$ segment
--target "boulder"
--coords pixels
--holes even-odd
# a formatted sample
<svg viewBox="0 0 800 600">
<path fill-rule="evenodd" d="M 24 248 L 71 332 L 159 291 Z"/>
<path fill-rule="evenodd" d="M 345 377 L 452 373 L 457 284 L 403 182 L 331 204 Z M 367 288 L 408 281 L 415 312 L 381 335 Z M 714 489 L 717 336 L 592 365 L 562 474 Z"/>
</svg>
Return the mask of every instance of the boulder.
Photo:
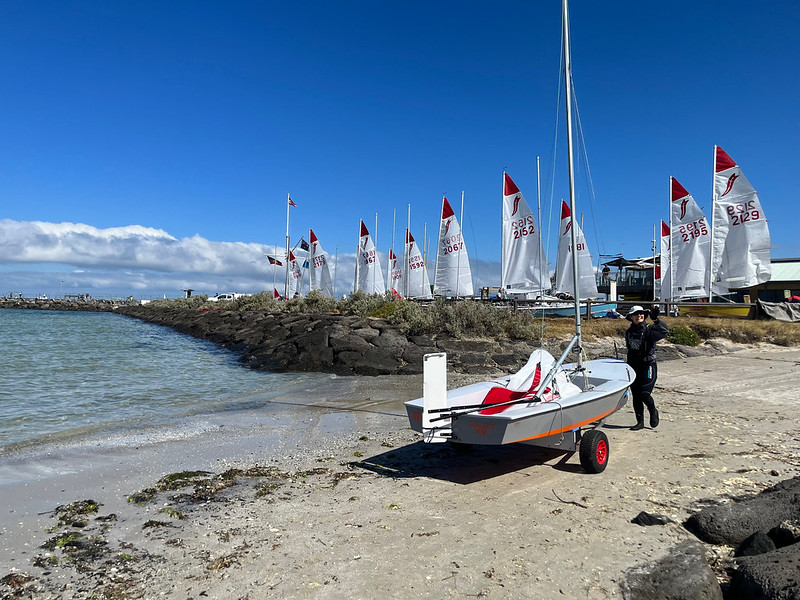
<svg viewBox="0 0 800 600">
<path fill-rule="evenodd" d="M 800 570 L 800 544 L 795 544 L 764 554 L 742 557 L 735 560 L 739 566 L 732 577 L 727 596 L 729 600 L 795 600 L 800 599 L 800 584 L 798 574 Z"/>
<path fill-rule="evenodd" d="M 753 534 L 743 541 L 741 545 L 735 550 L 735 556 L 752 556 L 774 551 L 776 549 L 776 545 L 767 533 L 760 531 Z"/>
<path fill-rule="evenodd" d="M 754 496 L 748 496 L 726 504 L 706 508 L 692 516 L 685 523 L 686 528 L 703 541 L 714 544 L 725 544 L 736 547 L 757 531 L 769 531 L 785 521 L 793 521 L 800 513 L 800 476 L 782 482 Z"/>
<path fill-rule="evenodd" d="M 630 570 L 626 574 L 626 578 L 621 586 L 624 600 L 723 600 L 722 591 L 714 573 L 707 562 L 703 547 L 695 541 L 687 540 L 678 545 L 664 558 Z"/>
</svg>

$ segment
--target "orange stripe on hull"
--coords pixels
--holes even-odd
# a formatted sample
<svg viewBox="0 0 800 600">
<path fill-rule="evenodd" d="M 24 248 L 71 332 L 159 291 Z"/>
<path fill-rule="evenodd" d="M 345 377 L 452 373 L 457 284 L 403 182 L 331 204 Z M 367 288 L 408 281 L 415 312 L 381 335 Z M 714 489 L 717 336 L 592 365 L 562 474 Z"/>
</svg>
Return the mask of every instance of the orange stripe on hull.
<svg viewBox="0 0 800 600">
<path fill-rule="evenodd" d="M 569 425 L 571 426 L 554 429 L 548 432 L 525 438 L 520 439 L 508 443 L 517 443 L 537 439 L 570 431 L 577 428 L 582 427 L 599 420 L 615 412 L 617 408 L 615 408 L 602 414 L 596 416 L 578 423 Z"/>
</svg>

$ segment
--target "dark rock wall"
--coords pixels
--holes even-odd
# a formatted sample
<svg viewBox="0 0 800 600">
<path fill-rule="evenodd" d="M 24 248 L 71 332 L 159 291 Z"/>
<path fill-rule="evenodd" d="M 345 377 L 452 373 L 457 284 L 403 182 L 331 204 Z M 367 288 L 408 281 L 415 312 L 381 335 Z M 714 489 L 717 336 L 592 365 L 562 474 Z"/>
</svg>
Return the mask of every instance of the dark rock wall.
<svg viewBox="0 0 800 600">
<path fill-rule="evenodd" d="M 208 340 L 240 354 L 244 363 L 255 369 L 279 372 L 302 371 L 327 372 L 344 375 L 418 374 L 422 372 L 422 357 L 427 353 L 447 351 L 450 370 L 455 372 L 498 376 L 519 369 L 540 341 L 512 342 L 508 340 L 459 340 L 443 336 L 408 336 L 384 319 L 324 314 L 273 314 L 255 311 L 204 310 L 140 306 L 123 306 L 116 309 L 118 313 L 170 328 L 197 338 Z M 552 341 L 551 353 L 559 354 L 562 342 Z"/>
</svg>

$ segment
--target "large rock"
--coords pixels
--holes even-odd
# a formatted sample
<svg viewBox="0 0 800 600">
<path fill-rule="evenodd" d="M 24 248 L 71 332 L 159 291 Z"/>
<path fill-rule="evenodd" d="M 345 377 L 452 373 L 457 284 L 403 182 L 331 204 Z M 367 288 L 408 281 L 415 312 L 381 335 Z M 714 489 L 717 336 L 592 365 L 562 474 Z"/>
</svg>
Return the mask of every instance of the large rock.
<svg viewBox="0 0 800 600">
<path fill-rule="evenodd" d="M 630 570 L 626 574 L 626 579 L 621 586 L 625 600 L 723 600 L 722 591 L 714 573 L 706 561 L 704 548 L 697 542 L 687 540 L 672 549 L 669 555 L 664 558 Z"/>
<path fill-rule="evenodd" d="M 750 496 L 727 504 L 705 508 L 688 519 L 684 526 L 702 540 L 714 544 L 725 544 L 736 547 L 757 531 L 767 532 L 787 521 L 797 519 L 800 514 L 800 476 L 782 482 L 754 496 Z"/>
<path fill-rule="evenodd" d="M 800 574 L 800 544 L 795 544 L 765 554 L 743 557 L 736 559 L 739 567 L 733 575 L 727 596 L 731 600 L 800 600 L 800 585 L 798 581 Z"/>
</svg>

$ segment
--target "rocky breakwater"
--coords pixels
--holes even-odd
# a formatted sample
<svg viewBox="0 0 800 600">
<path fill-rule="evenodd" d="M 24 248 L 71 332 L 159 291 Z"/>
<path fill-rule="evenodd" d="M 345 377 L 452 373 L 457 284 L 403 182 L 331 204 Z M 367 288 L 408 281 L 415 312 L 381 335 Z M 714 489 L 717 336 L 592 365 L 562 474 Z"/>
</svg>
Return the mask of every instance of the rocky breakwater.
<svg viewBox="0 0 800 600">
<path fill-rule="evenodd" d="M 80 300 L 60 299 L 32 298 L 0 298 L 0 308 L 15 309 L 40 310 L 80 311 L 85 312 L 104 312 L 116 309 L 123 303 L 116 301 L 93 299 Z"/>
<path fill-rule="evenodd" d="M 521 368 L 538 342 L 515 342 L 507 340 L 463 340 L 445 336 L 406 336 L 401 330 L 384 319 L 326 314 L 294 314 L 253 311 L 202 310 L 182 308 L 152 307 L 146 306 L 120 306 L 115 312 L 173 329 L 200 339 L 208 340 L 239 354 L 245 364 L 254 369 L 282 372 L 302 371 L 334 373 L 340 375 L 418 374 L 422 372 L 423 355 L 432 352 L 447 352 L 449 368 L 455 372 L 496 376 Z"/>
</svg>

